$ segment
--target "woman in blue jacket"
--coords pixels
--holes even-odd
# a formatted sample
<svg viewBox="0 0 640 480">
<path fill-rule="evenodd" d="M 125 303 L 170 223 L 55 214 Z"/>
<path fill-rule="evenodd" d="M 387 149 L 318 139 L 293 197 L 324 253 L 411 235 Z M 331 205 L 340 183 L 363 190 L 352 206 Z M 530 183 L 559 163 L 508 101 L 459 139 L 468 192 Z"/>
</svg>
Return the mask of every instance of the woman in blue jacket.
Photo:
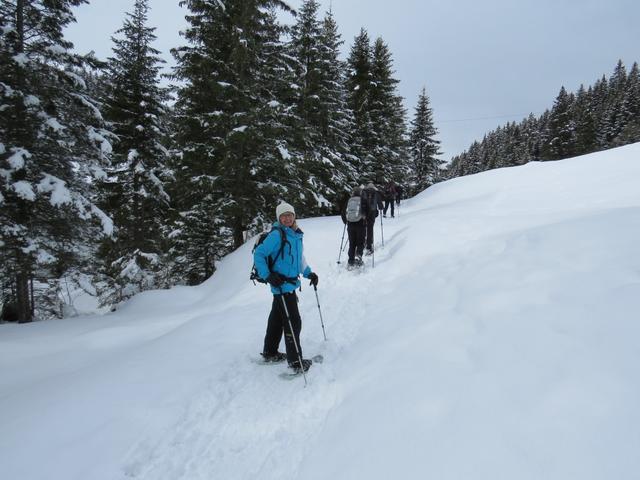
<svg viewBox="0 0 640 480">
<path fill-rule="evenodd" d="M 287 360 L 290 367 L 297 371 L 308 370 L 312 362 L 303 357 L 300 342 L 301 320 L 298 308 L 298 301 L 295 291 L 300 285 L 299 275 L 309 279 L 312 285 L 317 286 L 318 277 L 307 264 L 303 252 L 303 232 L 297 227 L 294 207 L 286 203 L 282 203 L 276 207 L 277 222 L 273 224 L 272 230 L 262 243 L 254 251 L 254 262 L 260 277 L 270 284 L 274 297 L 267 327 L 262 354 L 265 360 L 270 362 Z M 286 355 L 277 350 L 284 332 L 285 339 Z"/>
</svg>

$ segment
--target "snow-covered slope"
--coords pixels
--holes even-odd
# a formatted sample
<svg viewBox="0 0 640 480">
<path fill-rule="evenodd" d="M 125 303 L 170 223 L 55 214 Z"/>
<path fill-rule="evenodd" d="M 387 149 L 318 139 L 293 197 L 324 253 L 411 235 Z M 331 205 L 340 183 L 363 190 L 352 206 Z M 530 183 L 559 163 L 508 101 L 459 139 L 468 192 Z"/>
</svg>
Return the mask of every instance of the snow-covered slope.
<svg viewBox="0 0 640 480">
<path fill-rule="evenodd" d="M 308 355 L 323 353 L 326 362 L 311 369 L 306 389 L 301 377 L 287 382 L 277 376 L 285 367 L 256 364 L 271 301 L 267 288 L 249 283 L 250 244 L 227 256 L 215 277 L 201 286 L 143 293 L 113 314 L 24 325 L 0 325 L 0 470 L 6 479 L 135 480 L 430 478 L 441 479 L 631 479 L 640 477 L 640 321 L 640 144 L 560 162 L 538 163 L 461 178 L 434 187 L 402 205 L 399 218 L 384 220 L 385 247 L 381 247 L 379 225 L 375 267 L 358 274 L 335 265 L 343 226 L 337 217 L 303 220 L 307 258 L 320 276 L 319 294 L 329 341 L 324 342 L 314 293 L 306 284 L 300 296 L 303 321 L 302 345 Z"/>
</svg>

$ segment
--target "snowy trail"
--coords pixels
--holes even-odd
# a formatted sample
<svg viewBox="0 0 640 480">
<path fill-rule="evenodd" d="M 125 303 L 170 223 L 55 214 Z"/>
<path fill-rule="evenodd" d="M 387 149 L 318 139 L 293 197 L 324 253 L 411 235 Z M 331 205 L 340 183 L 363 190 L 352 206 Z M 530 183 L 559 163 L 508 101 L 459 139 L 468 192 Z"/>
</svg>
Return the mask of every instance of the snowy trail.
<svg viewBox="0 0 640 480">
<path fill-rule="evenodd" d="M 212 472 L 233 470 L 243 464 L 242 472 L 235 473 L 234 479 L 253 479 L 260 476 L 260 472 L 267 471 L 275 478 L 296 478 L 295 469 L 309 453 L 314 438 L 322 427 L 329 413 L 342 399 L 342 386 L 336 379 L 336 370 L 340 370 L 341 353 L 350 348 L 357 339 L 363 324 L 371 313 L 367 295 L 376 279 L 369 258 L 365 273 L 345 271 L 346 260 L 339 265 L 327 258 L 319 269 L 322 273 L 319 295 L 328 337 L 327 343 L 323 340 L 316 300 L 312 289 L 305 284 L 301 297 L 301 312 L 303 319 L 303 347 L 308 357 L 321 352 L 325 357 L 324 363 L 313 367 L 308 375 L 309 385 L 305 389 L 301 378 L 286 381 L 278 378 L 276 373 L 287 370 L 285 365 L 260 365 L 255 363 L 261 343 L 255 343 L 256 354 L 237 355 L 233 366 L 208 382 L 207 388 L 192 401 L 180 419 L 158 438 L 144 440 L 133 448 L 125 469 L 127 476 L 146 480 L 186 478 L 193 479 L 209 479 Z M 335 227 L 319 241 L 325 244 L 335 244 Z M 266 325 L 266 314 L 256 315 L 260 334 Z M 387 255 L 377 244 L 378 256 L 383 260 Z M 261 301 L 256 309 L 269 313 Z M 243 299 L 243 304 L 250 297 L 239 293 Z M 339 226 L 339 218 L 333 218 L 335 226 Z M 354 297 L 363 299 L 362 303 L 354 302 Z"/>
<path fill-rule="evenodd" d="M 283 380 L 277 377 L 285 365 L 257 365 L 272 296 L 266 287 L 249 283 L 250 243 L 227 257 L 213 278 L 198 287 L 142 293 L 113 314 L 22 326 L 0 325 L 0 463 L 7 478 L 77 480 L 194 480 L 218 478 L 278 480 L 422 478 L 495 480 L 501 478 L 565 480 L 632 479 L 639 470 L 640 378 L 640 325 L 636 319 L 640 306 L 640 188 L 640 144 L 575 159 L 493 171 L 440 184 L 402 205 L 398 219 L 384 219 L 385 247 L 380 246 L 380 224 L 376 222 L 376 266 L 358 274 L 335 264 L 343 226 L 337 217 L 302 220 L 307 259 L 320 276 L 319 293 L 328 340 L 324 342 L 313 289 L 305 282 L 299 297 L 303 321 L 302 344 L 306 355 L 324 354 L 324 363 L 311 368 L 306 389 L 302 378 Z"/>
</svg>

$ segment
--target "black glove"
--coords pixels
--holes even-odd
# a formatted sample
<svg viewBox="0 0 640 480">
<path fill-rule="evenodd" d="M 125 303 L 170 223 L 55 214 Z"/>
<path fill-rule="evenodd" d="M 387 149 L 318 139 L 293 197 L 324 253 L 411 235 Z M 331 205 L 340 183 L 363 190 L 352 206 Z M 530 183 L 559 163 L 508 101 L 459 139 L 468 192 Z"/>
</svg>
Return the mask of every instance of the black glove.
<svg viewBox="0 0 640 480">
<path fill-rule="evenodd" d="M 271 272 L 267 278 L 267 282 L 274 287 L 277 288 L 281 287 L 285 282 L 285 277 L 280 274 L 281 273 L 275 272 Z"/>
<path fill-rule="evenodd" d="M 310 285 L 313 285 L 315 288 L 318 284 L 319 279 L 317 274 L 312 272 L 313 273 L 310 273 L 308 278 L 310 279 Z"/>
</svg>

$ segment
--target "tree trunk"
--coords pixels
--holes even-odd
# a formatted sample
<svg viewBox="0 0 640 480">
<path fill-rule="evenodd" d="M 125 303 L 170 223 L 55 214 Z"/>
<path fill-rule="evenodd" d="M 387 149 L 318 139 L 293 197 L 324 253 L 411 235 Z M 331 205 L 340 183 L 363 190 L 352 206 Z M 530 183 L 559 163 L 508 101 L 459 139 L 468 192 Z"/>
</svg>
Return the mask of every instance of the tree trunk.
<svg viewBox="0 0 640 480">
<path fill-rule="evenodd" d="M 16 9 L 16 29 L 18 36 L 17 53 L 24 53 L 24 14 L 25 0 L 17 0 Z"/>
<path fill-rule="evenodd" d="M 29 276 L 27 272 L 21 271 L 16 274 L 16 299 L 18 314 L 18 323 L 27 323 L 32 321 L 32 313 L 29 290 Z"/>
<path fill-rule="evenodd" d="M 244 228 L 241 216 L 236 216 L 234 220 L 233 233 L 234 249 L 238 248 L 244 244 Z"/>
</svg>

